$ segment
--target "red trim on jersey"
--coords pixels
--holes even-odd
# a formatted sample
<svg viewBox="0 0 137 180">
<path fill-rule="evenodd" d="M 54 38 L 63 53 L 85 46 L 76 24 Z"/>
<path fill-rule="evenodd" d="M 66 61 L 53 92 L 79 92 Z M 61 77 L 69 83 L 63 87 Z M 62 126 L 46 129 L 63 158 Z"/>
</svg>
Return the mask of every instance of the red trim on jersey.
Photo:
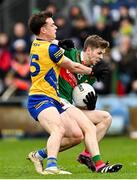
<svg viewBox="0 0 137 180">
<path fill-rule="evenodd" d="M 60 75 L 60 77 L 67 81 L 73 88 L 77 85 L 77 80 L 73 73 L 72 73 L 69 71 L 63 68 L 61 68 Z"/>
</svg>

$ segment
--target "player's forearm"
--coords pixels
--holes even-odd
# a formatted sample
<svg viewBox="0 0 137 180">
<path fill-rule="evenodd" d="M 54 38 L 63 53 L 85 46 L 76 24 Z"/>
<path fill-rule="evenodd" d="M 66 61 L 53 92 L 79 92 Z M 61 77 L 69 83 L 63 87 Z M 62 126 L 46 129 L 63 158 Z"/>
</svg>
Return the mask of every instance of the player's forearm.
<svg viewBox="0 0 137 180">
<path fill-rule="evenodd" d="M 67 69 L 71 72 L 83 74 L 91 74 L 92 69 L 89 67 L 82 65 L 82 64 L 71 61 L 69 58 L 65 57 L 64 60 L 61 65 L 63 68 Z"/>
<path fill-rule="evenodd" d="M 83 65 L 79 63 L 75 63 L 75 65 L 74 63 L 71 71 L 72 72 L 83 74 L 91 74 L 92 69 L 89 67 Z"/>
</svg>

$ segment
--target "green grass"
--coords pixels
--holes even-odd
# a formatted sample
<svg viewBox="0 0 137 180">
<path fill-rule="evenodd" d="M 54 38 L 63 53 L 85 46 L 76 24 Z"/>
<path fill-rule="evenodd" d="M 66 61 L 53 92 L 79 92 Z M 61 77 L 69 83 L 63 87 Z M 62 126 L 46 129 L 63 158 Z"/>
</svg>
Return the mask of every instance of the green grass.
<svg viewBox="0 0 137 180">
<path fill-rule="evenodd" d="M 32 139 L 22 140 L 8 139 L 0 140 L 0 178 L 5 179 L 3 178 L 11 179 L 9 178 L 16 179 L 16 178 L 23 179 L 126 179 L 137 178 L 137 140 L 132 140 L 127 137 L 105 137 L 100 146 L 102 157 L 105 161 L 108 160 L 112 163 L 119 162 L 123 164 L 122 170 L 117 173 L 107 174 L 92 173 L 91 171 L 84 166 L 80 164 L 75 160 L 79 152 L 84 148 L 80 145 L 59 154 L 58 163 L 61 167 L 63 167 L 67 170 L 71 171 L 74 174 L 70 175 L 51 175 L 43 176 L 36 173 L 32 164 L 28 161 L 25 158 L 30 151 L 38 149 L 43 147 L 45 143 L 46 143 L 44 139 Z"/>
</svg>

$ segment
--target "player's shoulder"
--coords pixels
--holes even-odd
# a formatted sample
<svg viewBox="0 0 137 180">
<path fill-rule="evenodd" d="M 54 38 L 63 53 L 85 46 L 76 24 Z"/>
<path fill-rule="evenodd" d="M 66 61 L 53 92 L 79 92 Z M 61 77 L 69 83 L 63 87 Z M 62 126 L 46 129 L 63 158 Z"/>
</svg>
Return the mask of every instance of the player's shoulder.
<svg viewBox="0 0 137 180">
<path fill-rule="evenodd" d="M 50 44 L 49 47 L 49 52 L 52 53 L 59 52 L 57 51 L 61 50 L 59 46 L 55 44 Z"/>
<path fill-rule="evenodd" d="M 62 57 L 64 53 L 62 49 L 57 45 L 53 44 L 50 44 L 49 47 L 49 55 L 52 60 L 57 61 Z"/>
</svg>

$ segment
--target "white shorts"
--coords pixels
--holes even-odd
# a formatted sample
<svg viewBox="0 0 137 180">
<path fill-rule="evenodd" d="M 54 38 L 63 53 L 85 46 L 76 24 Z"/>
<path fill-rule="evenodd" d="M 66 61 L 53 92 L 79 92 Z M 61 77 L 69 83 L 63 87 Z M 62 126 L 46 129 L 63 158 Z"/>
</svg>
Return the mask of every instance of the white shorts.
<svg viewBox="0 0 137 180">
<path fill-rule="evenodd" d="M 75 106 L 65 99 L 64 98 L 60 98 L 61 102 L 62 105 L 63 103 L 63 107 L 61 107 L 65 110 L 71 107 L 75 107 Z"/>
</svg>

